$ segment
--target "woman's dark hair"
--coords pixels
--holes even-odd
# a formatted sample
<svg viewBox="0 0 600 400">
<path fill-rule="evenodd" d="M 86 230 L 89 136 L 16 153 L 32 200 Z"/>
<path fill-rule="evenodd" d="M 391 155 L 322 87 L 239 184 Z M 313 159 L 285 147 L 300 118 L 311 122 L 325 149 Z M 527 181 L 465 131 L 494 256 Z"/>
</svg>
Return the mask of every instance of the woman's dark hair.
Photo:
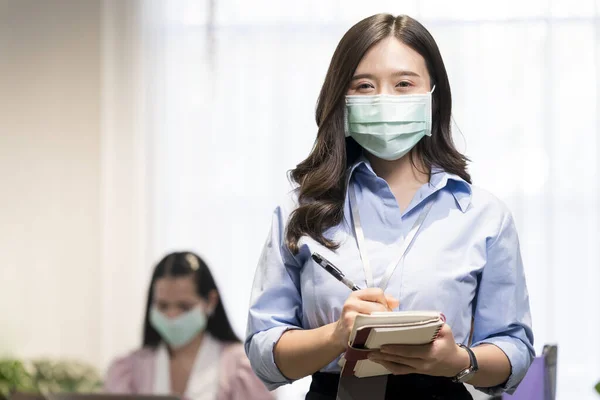
<svg viewBox="0 0 600 400">
<path fill-rule="evenodd" d="M 155 268 L 152 277 L 148 293 L 144 324 L 143 339 L 143 346 L 154 348 L 160 343 L 162 339 L 160 335 L 150 324 L 149 315 L 153 302 L 154 287 L 157 280 L 161 278 L 170 277 L 190 277 L 194 280 L 197 294 L 203 299 L 208 300 L 209 293 L 213 290 L 217 291 L 219 301 L 213 313 L 208 318 L 206 330 L 215 338 L 224 342 L 240 342 L 239 338 L 235 335 L 225 312 L 218 289 L 211 273 L 205 262 L 196 254 L 189 252 L 179 252 L 169 254 L 160 261 Z"/>
<path fill-rule="evenodd" d="M 290 172 L 290 178 L 299 185 L 298 192 L 299 205 L 290 216 L 286 232 L 286 244 L 294 254 L 298 252 L 298 240 L 306 234 L 329 249 L 336 249 L 339 245 L 324 236 L 324 231 L 339 224 L 343 219 L 343 210 L 347 183 L 345 178 L 347 169 L 361 153 L 361 148 L 353 138 L 344 138 L 344 99 L 352 77 L 360 61 L 368 50 L 383 39 L 393 36 L 420 54 L 424 59 L 435 90 L 432 95 L 432 135 L 421 139 L 410 155 L 412 164 L 415 165 L 413 156 L 417 156 L 422 165 L 430 171 L 434 165 L 471 183 L 470 176 L 466 170 L 468 159 L 458 151 L 453 144 L 450 125 L 452 104 L 450 87 L 446 70 L 440 52 L 434 39 L 424 26 L 410 17 L 403 15 L 397 17 L 387 14 L 377 14 L 360 21 L 345 34 L 335 50 L 318 99 L 316 109 L 317 137 L 310 155 Z"/>
</svg>

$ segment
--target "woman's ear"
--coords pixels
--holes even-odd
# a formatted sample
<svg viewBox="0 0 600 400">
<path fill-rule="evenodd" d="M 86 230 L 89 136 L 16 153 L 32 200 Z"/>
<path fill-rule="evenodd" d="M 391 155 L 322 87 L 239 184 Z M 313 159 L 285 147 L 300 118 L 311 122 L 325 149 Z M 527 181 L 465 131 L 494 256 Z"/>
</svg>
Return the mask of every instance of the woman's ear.
<svg viewBox="0 0 600 400">
<path fill-rule="evenodd" d="M 212 315 L 216 309 L 220 300 L 217 292 L 214 288 L 208 293 L 207 300 L 208 298 L 207 311 L 208 316 Z"/>
</svg>

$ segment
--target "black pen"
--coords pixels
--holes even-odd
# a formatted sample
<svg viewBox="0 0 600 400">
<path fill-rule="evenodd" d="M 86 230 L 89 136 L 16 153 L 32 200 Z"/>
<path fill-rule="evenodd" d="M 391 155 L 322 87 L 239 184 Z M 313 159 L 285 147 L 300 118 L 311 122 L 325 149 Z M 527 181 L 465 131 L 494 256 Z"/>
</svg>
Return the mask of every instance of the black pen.
<svg viewBox="0 0 600 400">
<path fill-rule="evenodd" d="M 344 275 L 341 271 L 330 262 L 318 253 L 312 253 L 312 259 L 322 267 L 329 273 L 334 277 L 345 285 L 353 291 L 361 290 L 359 287 L 347 278 Z"/>
</svg>

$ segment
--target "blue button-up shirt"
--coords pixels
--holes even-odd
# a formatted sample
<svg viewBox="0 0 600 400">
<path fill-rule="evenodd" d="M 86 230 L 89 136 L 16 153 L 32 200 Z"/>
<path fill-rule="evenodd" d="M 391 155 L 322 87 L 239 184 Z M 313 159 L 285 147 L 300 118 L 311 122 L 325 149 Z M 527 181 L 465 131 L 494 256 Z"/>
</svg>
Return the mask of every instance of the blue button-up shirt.
<svg viewBox="0 0 600 400">
<path fill-rule="evenodd" d="M 406 210 L 402 212 L 386 181 L 375 174 L 366 158 L 361 157 L 350 169 L 350 183 L 354 186 L 375 284 L 379 283 L 390 261 L 398 255 L 400 239 L 406 236 L 427 201 L 435 202 L 404 259 L 396 269 L 385 292 L 401 300 L 399 310 L 435 310 L 444 314 L 457 342 L 468 344 L 472 320 L 474 324 L 472 347 L 487 342 L 498 346 L 508 357 L 512 370 L 508 380 L 503 386 L 480 389 L 489 393 L 512 392 L 524 376 L 534 357 L 529 300 L 514 220 L 505 205 L 491 194 L 468 183 L 459 177 L 440 170 L 432 171 L 430 182 L 419 189 Z M 293 190 L 283 203 L 275 209 L 271 229 L 259 261 L 252 292 L 245 347 L 255 373 L 271 389 L 290 382 L 280 371 L 274 361 L 273 348 L 283 333 L 290 329 L 312 329 L 337 321 L 350 290 L 331 276 L 311 259 L 312 252 L 318 252 L 343 271 L 346 276 L 361 287 L 366 287 L 365 275 L 352 225 L 348 195 L 345 202 L 343 223 L 324 232 L 326 236 L 341 244 L 337 251 L 330 251 L 309 237 L 300 238 L 298 255 L 293 255 L 285 245 L 285 228 L 290 214 L 297 205 L 297 197 Z M 322 372 L 339 372 L 340 368 L 336 360 L 324 368 Z"/>
</svg>

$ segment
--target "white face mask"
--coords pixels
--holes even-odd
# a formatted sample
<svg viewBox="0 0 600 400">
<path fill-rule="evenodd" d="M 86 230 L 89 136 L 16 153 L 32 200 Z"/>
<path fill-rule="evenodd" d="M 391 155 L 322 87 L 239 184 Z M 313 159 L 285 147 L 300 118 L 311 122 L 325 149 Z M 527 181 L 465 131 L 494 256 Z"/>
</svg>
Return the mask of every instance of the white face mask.
<svg viewBox="0 0 600 400">
<path fill-rule="evenodd" d="M 425 136 L 431 136 L 432 114 L 432 94 L 435 88 L 424 94 L 398 95 L 376 95 L 366 96 L 360 95 L 346 96 L 345 121 L 345 136 L 350 136 L 366 150 L 377 157 L 387 160 L 397 160 L 406 154 Z"/>
<path fill-rule="evenodd" d="M 207 322 L 207 318 L 204 312 L 198 306 L 174 318 L 169 318 L 159 311 L 153 306 L 150 311 L 150 323 L 156 330 L 167 344 L 173 348 L 179 348 L 190 342 L 194 337 L 206 328 Z"/>
</svg>

